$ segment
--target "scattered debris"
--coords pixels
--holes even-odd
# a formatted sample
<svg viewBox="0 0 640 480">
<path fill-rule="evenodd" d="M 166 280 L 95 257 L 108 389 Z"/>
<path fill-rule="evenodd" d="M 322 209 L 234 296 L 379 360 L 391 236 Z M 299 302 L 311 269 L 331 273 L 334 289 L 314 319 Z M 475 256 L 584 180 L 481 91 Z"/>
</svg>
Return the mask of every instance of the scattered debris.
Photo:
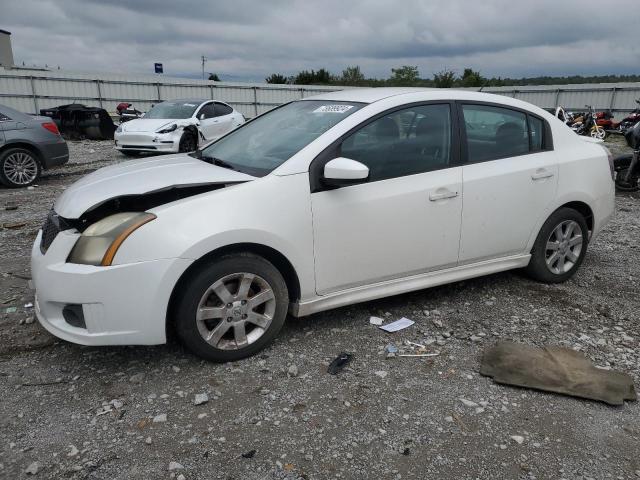
<svg viewBox="0 0 640 480">
<path fill-rule="evenodd" d="M 378 327 L 387 332 L 392 333 L 406 328 L 414 324 L 415 322 L 405 317 L 403 317 L 397 321 Z"/>
<path fill-rule="evenodd" d="M 207 403 L 209 400 L 207 393 L 200 393 L 195 395 L 194 401 L 194 405 L 198 406 Z"/>
<path fill-rule="evenodd" d="M 22 222 L 18 223 L 3 223 L 2 226 L 3 228 L 8 229 L 12 229 L 12 230 L 16 229 L 20 229 L 26 226 L 28 224 L 25 222 Z"/>
<path fill-rule="evenodd" d="M 385 348 L 385 350 L 387 358 L 391 357 L 395 357 L 399 352 L 398 348 L 394 345 L 392 344 L 388 344 Z"/>
<path fill-rule="evenodd" d="M 439 351 L 435 353 L 421 354 L 402 354 L 396 355 L 399 357 L 432 357 L 440 355 Z"/>
<path fill-rule="evenodd" d="M 288 367 L 287 375 L 291 377 L 297 377 L 299 373 L 298 367 L 294 364 L 293 364 Z"/>
<path fill-rule="evenodd" d="M 509 342 L 501 342 L 485 351 L 481 364 L 480 373 L 491 378 L 497 383 L 526 387 L 600 401 L 613 405 L 622 405 L 625 400 L 637 400 L 632 377 L 624 373 L 596 368 L 583 354 L 572 349 L 556 346 L 540 348 Z"/>
<path fill-rule="evenodd" d="M 166 422 L 167 420 L 167 414 L 160 414 L 153 417 L 153 423 L 159 423 Z"/>
<path fill-rule="evenodd" d="M 465 406 L 474 408 L 479 406 L 477 403 L 463 398 L 459 398 L 460 402 L 464 404 Z"/>
<path fill-rule="evenodd" d="M 181 469 L 184 469 L 184 466 L 178 462 L 172 461 L 169 463 L 168 470 L 171 471 L 177 470 Z"/>
<path fill-rule="evenodd" d="M 24 305 L 24 308 L 33 308 L 33 303 L 28 303 Z"/>
<path fill-rule="evenodd" d="M 341 352 L 332 362 L 329 366 L 327 372 L 332 375 L 335 375 L 341 371 L 352 359 L 352 355 L 345 352 Z"/>
<path fill-rule="evenodd" d="M 382 318 L 371 316 L 369 320 L 370 325 L 379 326 L 383 325 L 384 321 Z"/>
<path fill-rule="evenodd" d="M 143 380 L 145 376 L 145 374 L 143 373 L 139 373 L 132 375 L 129 379 L 129 381 L 132 383 L 141 383 Z"/>
<path fill-rule="evenodd" d="M 511 438 L 510 439 L 514 441 L 518 444 L 521 445 L 524 441 L 524 436 L 514 435 L 509 437 Z"/>
<path fill-rule="evenodd" d="M 388 373 L 387 371 L 383 371 L 379 370 L 381 371 L 375 371 L 374 374 L 383 379 L 388 375 Z"/>
<path fill-rule="evenodd" d="M 79 452 L 78 448 L 74 445 L 70 445 L 70 450 L 67 454 L 67 457 L 74 457 L 78 455 L 79 453 Z"/>
<path fill-rule="evenodd" d="M 255 450 L 251 450 L 240 455 L 244 458 L 245 458 L 249 459 L 254 457 L 257 451 L 254 449 Z"/>
<path fill-rule="evenodd" d="M 38 461 L 34 461 L 25 469 L 25 473 L 29 475 L 36 475 L 39 471 L 41 467 L 40 463 Z"/>
<path fill-rule="evenodd" d="M 8 313 L 15 313 L 17 311 L 17 307 L 9 307 L 5 309 L 5 312 Z"/>
</svg>

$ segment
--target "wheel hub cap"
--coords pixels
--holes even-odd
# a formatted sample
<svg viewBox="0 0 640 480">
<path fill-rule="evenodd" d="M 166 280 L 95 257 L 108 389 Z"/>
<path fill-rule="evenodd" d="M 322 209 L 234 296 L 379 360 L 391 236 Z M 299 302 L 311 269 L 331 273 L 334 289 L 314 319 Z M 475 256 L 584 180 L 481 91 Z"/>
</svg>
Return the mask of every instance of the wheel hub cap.
<svg viewBox="0 0 640 480">
<path fill-rule="evenodd" d="M 234 350 L 243 348 L 258 340 L 268 329 L 274 317 L 276 305 L 275 296 L 271 287 L 262 277 L 249 273 L 237 273 L 223 277 L 210 286 L 201 298 L 196 315 L 197 328 L 202 338 L 214 348 L 226 350 Z"/>
<path fill-rule="evenodd" d="M 4 161 L 3 170 L 4 175 L 13 183 L 17 185 L 26 185 L 34 181 L 37 176 L 38 168 L 35 160 L 28 152 L 15 152 L 8 156 Z"/>
<path fill-rule="evenodd" d="M 573 268 L 580 257 L 583 242 L 582 231 L 578 223 L 572 220 L 567 220 L 560 223 L 551 233 L 547 241 L 545 255 L 545 261 L 548 269 L 555 274 L 562 274 L 567 272 Z"/>
</svg>

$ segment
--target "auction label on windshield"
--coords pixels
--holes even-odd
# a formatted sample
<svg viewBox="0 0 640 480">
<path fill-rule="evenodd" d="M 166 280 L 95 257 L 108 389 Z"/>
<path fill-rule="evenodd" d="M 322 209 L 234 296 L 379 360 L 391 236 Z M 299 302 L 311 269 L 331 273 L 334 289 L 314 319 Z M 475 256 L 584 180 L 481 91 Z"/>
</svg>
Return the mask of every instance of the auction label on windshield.
<svg viewBox="0 0 640 480">
<path fill-rule="evenodd" d="M 344 113 L 354 107 L 351 105 L 333 105 L 323 105 L 312 111 L 312 113 Z"/>
</svg>

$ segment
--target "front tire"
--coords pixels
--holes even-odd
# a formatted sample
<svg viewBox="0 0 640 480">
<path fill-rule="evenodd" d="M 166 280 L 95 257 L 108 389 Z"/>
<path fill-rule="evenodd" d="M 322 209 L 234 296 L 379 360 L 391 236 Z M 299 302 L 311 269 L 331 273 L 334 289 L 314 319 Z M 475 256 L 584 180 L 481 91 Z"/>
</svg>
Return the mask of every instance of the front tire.
<svg viewBox="0 0 640 480">
<path fill-rule="evenodd" d="M 22 148 L 9 148 L 0 154 L 0 183 L 10 188 L 16 188 L 31 186 L 40 176 L 42 168 L 37 157 L 32 151 Z"/>
<path fill-rule="evenodd" d="M 187 153 L 195 151 L 197 148 L 197 137 L 193 134 L 189 132 L 185 132 L 182 136 L 179 143 L 179 148 L 178 153 Z"/>
<path fill-rule="evenodd" d="M 585 218 L 576 210 L 569 208 L 560 208 L 549 217 L 542 227 L 532 249 L 530 262 L 526 269 L 526 273 L 533 279 L 546 283 L 559 283 L 567 280 L 574 275 L 583 261 L 587 250 L 589 232 Z"/>
<path fill-rule="evenodd" d="M 249 253 L 240 253 L 221 257 L 197 270 L 183 285 L 175 311 L 175 321 L 177 334 L 187 348 L 200 357 L 217 362 L 235 361 L 255 354 L 272 342 L 284 324 L 288 309 L 289 298 L 286 284 L 280 272 L 266 259 Z"/>
</svg>

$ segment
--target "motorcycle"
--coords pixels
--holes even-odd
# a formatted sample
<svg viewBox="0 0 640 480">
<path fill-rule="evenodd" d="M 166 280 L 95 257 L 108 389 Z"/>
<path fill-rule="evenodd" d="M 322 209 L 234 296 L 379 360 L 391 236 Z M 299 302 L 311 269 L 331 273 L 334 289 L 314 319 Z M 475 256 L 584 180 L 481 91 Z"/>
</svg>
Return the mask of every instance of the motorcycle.
<svg viewBox="0 0 640 480">
<path fill-rule="evenodd" d="M 614 158 L 615 183 L 616 189 L 629 192 L 640 190 L 640 121 L 632 128 L 627 129 L 624 135 L 627 144 L 633 149 L 633 153 Z"/>
<path fill-rule="evenodd" d="M 116 110 L 118 113 L 119 119 L 119 123 L 121 124 L 134 119 L 140 118 L 143 116 L 143 112 L 139 111 L 133 107 L 131 103 L 121 102 L 116 106 Z"/>
<path fill-rule="evenodd" d="M 606 130 L 611 130 L 617 127 L 617 124 L 613 121 L 614 116 L 611 111 L 606 111 L 596 112 L 596 124 Z"/>
<path fill-rule="evenodd" d="M 635 101 L 639 106 L 639 107 L 635 109 L 617 125 L 619 132 L 623 133 L 627 131 L 627 130 L 635 125 L 640 121 L 640 99 L 636 99 Z"/>
<path fill-rule="evenodd" d="M 592 107 L 586 104 L 587 113 L 583 115 L 581 119 L 578 118 L 570 127 L 573 130 L 579 135 L 590 136 L 597 139 L 604 140 L 607 134 L 605 130 L 600 126 L 597 125 L 594 112 Z"/>
</svg>

